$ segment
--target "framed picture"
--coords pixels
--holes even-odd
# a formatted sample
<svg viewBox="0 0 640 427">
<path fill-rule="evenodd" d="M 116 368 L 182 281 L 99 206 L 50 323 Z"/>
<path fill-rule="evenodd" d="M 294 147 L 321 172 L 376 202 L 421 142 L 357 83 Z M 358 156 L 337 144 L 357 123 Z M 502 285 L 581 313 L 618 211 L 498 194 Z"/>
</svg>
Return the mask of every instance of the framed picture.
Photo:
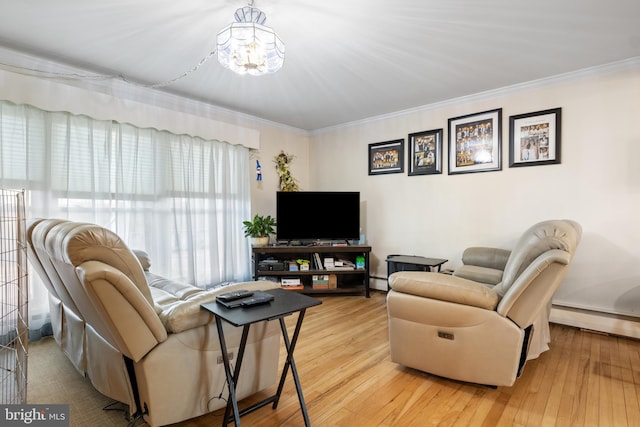
<svg viewBox="0 0 640 427">
<path fill-rule="evenodd" d="M 442 141 L 443 129 L 437 129 L 422 132 L 412 133 L 408 135 L 408 169 L 408 176 L 418 175 L 442 174 Z"/>
<path fill-rule="evenodd" d="M 369 175 L 374 175 L 394 173 L 404 173 L 404 139 L 369 144 Z"/>
<path fill-rule="evenodd" d="M 455 174 L 501 170 L 501 146 L 502 108 L 494 110 L 448 119 L 449 168 L 448 172 L 450 175 Z"/>
<path fill-rule="evenodd" d="M 560 163 L 561 123 L 561 107 L 532 113 L 510 116 L 509 121 L 510 129 L 509 138 L 510 144 L 509 167 L 531 166 Z"/>
</svg>

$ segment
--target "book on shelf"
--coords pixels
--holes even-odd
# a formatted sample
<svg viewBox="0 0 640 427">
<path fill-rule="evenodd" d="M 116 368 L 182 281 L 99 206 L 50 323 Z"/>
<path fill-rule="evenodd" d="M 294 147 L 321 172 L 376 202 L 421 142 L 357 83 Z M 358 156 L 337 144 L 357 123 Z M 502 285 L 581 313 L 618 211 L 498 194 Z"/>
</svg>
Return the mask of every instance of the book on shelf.
<svg viewBox="0 0 640 427">
<path fill-rule="evenodd" d="M 282 277 L 280 280 L 280 285 L 282 289 L 293 290 L 300 290 L 304 289 L 304 286 L 301 281 L 299 277 Z"/>
<path fill-rule="evenodd" d="M 328 285 L 329 289 L 333 289 L 337 288 L 337 275 L 335 274 L 328 274 L 329 278 Z"/>
<path fill-rule="evenodd" d="M 329 275 L 313 275 L 312 278 L 312 283 L 315 284 L 328 284 L 329 279 Z"/>
<path fill-rule="evenodd" d="M 329 275 L 313 275 L 312 278 L 312 288 L 315 289 L 329 289 Z"/>
<path fill-rule="evenodd" d="M 352 261 L 344 259 L 338 259 L 333 261 L 333 266 L 329 268 L 329 267 L 326 269 L 331 270 L 353 270 L 355 269 L 355 265 Z"/>
<path fill-rule="evenodd" d="M 314 269 L 317 270 L 322 270 L 324 267 L 320 257 L 319 253 L 315 252 L 317 253 L 313 253 Z"/>
<path fill-rule="evenodd" d="M 282 287 L 289 286 L 296 286 L 301 285 L 301 281 L 299 277 L 282 277 L 280 282 Z"/>
</svg>

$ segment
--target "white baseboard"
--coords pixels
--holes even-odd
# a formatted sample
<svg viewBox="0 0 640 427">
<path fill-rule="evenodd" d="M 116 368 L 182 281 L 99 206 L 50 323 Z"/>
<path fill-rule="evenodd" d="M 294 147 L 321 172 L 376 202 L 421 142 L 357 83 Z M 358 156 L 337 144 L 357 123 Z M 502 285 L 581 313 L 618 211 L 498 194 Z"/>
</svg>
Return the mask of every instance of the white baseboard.
<svg viewBox="0 0 640 427">
<path fill-rule="evenodd" d="M 551 308 L 550 321 L 554 323 L 617 335 L 633 338 L 640 339 L 640 318 L 635 318 L 631 317 L 586 310 L 554 305 Z"/>
<path fill-rule="evenodd" d="M 370 275 L 370 282 L 369 280 L 370 289 L 374 289 L 382 291 L 387 291 L 387 280 L 379 277 L 371 277 Z"/>
</svg>

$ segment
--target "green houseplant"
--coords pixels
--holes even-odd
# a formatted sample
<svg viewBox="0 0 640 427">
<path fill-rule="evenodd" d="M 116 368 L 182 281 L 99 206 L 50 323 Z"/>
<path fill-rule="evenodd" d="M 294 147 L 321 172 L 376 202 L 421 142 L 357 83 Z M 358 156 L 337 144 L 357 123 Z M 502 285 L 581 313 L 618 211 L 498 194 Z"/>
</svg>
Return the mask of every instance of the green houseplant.
<svg viewBox="0 0 640 427">
<path fill-rule="evenodd" d="M 251 221 L 243 221 L 244 233 L 245 237 L 250 237 L 252 240 L 252 244 L 256 246 L 268 244 L 269 236 L 275 233 L 274 227 L 277 227 L 276 219 L 269 215 L 263 216 L 256 214 Z"/>
</svg>

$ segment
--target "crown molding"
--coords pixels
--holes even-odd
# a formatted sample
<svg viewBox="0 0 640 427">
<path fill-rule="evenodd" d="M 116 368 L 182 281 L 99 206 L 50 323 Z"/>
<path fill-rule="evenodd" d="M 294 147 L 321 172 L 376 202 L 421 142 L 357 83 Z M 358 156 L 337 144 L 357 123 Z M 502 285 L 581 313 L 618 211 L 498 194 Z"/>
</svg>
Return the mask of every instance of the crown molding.
<svg viewBox="0 0 640 427">
<path fill-rule="evenodd" d="M 143 103 L 202 117 L 225 121 L 233 125 L 275 128 L 303 136 L 316 136 L 340 130 L 406 116 L 488 99 L 555 84 L 560 84 L 579 80 L 583 78 L 609 74 L 627 70 L 640 68 L 640 56 L 548 77 L 429 104 L 314 130 L 305 130 L 251 115 L 157 89 L 140 86 L 125 81 L 116 76 L 103 75 L 47 59 L 37 57 L 5 47 L 0 46 L 0 69 L 26 75 L 58 81 L 62 83 L 124 99 Z M 53 74 L 78 75 L 77 78 L 65 77 L 55 77 Z M 94 76 L 99 78 L 82 79 L 82 76 Z"/>
<path fill-rule="evenodd" d="M 552 76 L 473 94 L 403 110 L 346 123 L 310 131 L 311 136 L 318 136 L 323 134 L 357 126 L 365 125 L 386 120 L 401 118 L 418 113 L 422 113 L 473 102 L 481 101 L 497 97 L 556 84 L 562 84 L 577 81 L 587 77 L 602 76 L 623 71 L 631 70 L 640 68 L 640 56 L 619 61 Z"/>
</svg>

